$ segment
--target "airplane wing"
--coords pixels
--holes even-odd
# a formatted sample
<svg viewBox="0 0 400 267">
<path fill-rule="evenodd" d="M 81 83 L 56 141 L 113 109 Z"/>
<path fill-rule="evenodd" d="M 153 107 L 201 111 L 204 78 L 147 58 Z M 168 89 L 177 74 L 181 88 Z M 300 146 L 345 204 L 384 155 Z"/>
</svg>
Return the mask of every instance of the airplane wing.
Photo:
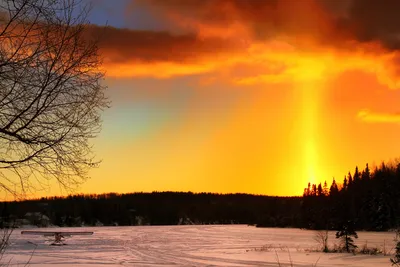
<svg viewBox="0 0 400 267">
<path fill-rule="evenodd" d="M 32 235 L 52 236 L 59 234 L 63 236 L 67 236 L 82 235 L 91 235 L 95 232 L 85 231 L 21 231 L 21 234 Z"/>
<path fill-rule="evenodd" d="M 49 236 L 53 236 L 58 233 L 57 232 L 43 231 L 21 231 L 21 234 L 30 235 L 36 235 Z"/>
</svg>

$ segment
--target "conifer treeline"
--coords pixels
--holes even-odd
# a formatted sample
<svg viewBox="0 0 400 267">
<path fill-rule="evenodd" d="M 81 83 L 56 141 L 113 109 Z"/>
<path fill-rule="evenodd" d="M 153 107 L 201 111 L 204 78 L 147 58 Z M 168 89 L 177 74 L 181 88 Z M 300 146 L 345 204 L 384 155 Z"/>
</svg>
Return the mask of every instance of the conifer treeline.
<svg viewBox="0 0 400 267">
<path fill-rule="evenodd" d="M 302 208 L 302 227 L 310 229 L 339 229 L 345 224 L 352 224 L 357 230 L 369 230 L 382 231 L 400 226 L 400 164 L 387 164 L 383 163 L 371 171 L 368 165 L 361 171 L 356 167 L 354 173 L 349 173 L 344 177 L 343 181 L 340 185 L 333 179 L 332 184 L 328 187 L 326 181 L 323 185 L 309 184 L 304 190 Z"/>
<path fill-rule="evenodd" d="M 77 195 L 65 197 L 54 197 L 15 202 L 6 202 L 0 203 L 0 221 L 27 219 L 27 214 L 34 212 L 44 215 L 49 219 L 51 224 L 65 226 L 95 225 L 100 222 L 105 225 L 174 225 L 182 223 L 209 224 L 217 223 L 222 224 L 230 223 L 249 224 L 255 224 L 266 227 L 293 227 L 311 229 L 339 229 L 351 227 L 357 230 L 374 230 L 381 231 L 398 227 L 400 223 L 400 164 L 382 164 L 371 172 L 368 165 L 360 172 L 357 167 L 353 173 L 349 173 L 340 184 L 334 180 L 330 184 L 310 184 L 305 188 L 303 197 L 280 197 L 260 196 L 245 194 L 225 194 L 178 192 L 163 192 L 120 194 L 113 193 L 97 195 Z"/>
<path fill-rule="evenodd" d="M 208 224 L 256 224 L 261 221 L 268 222 L 268 226 L 297 226 L 300 221 L 299 212 L 301 197 L 278 197 L 260 196 L 245 194 L 225 194 L 178 192 L 154 192 L 152 193 L 141 193 L 119 194 L 112 193 L 97 195 L 77 195 L 65 197 L 53 197 L 27 201 L 0 203 L 0 210 L 3 218 L 11 217 L 19 219 L 27 218 L 26 214 L 34 212 L 46 215 L 54 225 L 65 226 L 95 225 L 99 222 L 105 225 L 176 225 L 181 223 Z"/>
</svg>

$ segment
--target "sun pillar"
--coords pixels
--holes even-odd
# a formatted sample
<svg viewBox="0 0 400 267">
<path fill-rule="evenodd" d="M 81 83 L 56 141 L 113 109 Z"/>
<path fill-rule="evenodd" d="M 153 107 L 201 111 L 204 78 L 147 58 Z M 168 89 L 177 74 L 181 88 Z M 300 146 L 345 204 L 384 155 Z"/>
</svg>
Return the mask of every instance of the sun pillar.
<svg viewBox="0 0 400 267">
<path fill-rule="evenodd" d="M 301 151 L 299 155 L 302 160 L 302 177 L 301 182 L 303 183 L 301 188 L 307 187 L 308 182 L 317 184 L 320 178 L 319 175 L 321 175 L 318 162 L 318 144 L 321 139 L 319 136 L 320 132 L 319 121 L 320 123 L 320 111 L 319 104 L 321 101 L 325 68 L 325 64 L 323 60 L 310 59 L 306 58 L 301 60 L 297 74 L 297 85 L 296 87 L 299 92 L 297 95 L 299 96 L 298 123 L 299 128 L 298 135 L 298 146 Z"/>
<path fill-rule="evenodd" d="M 316 183 L 318 178 L 317 175 L 318 158 L 317 151 L 317 142 L 318 120 L 318 104 L 319 100 L 318 93 L 318 87 L 317 82 L 307 82 L 302 85 L 301 94 L 302 95 L 301 99 L 300 130 L 300 134 L 301 138 L 299 140 L 301 143 L 302 156 L 303 162 L 303 176 L 306 180 L 305 186 L 308 182 L 312 183 Z"/>
</svg>

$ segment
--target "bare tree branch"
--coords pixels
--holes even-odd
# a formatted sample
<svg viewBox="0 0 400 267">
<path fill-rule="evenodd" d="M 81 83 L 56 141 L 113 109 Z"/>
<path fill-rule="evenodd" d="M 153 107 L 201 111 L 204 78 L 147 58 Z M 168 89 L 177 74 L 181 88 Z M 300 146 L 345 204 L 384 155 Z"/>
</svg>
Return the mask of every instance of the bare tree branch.
<svg viewBox="0 0 400 267">
<path fill-rule="evenodd" d="M 87 179 L 87 171 L 98 164 L 94 159 L 89 141 L 99 133 L 101 125 L 101 111 L 109 105 L 104 93 L 105 88 L 101 83 L 104 74 L 98 69 L 101 63 L 98 53 L 97 40 L 90 40 L 85 32 L 89 7 L 76 0 L 0 0 L 0 184 L 0 188 L 9 192 L 20 193 L 30 188 L 37 181 L 55 179 L 63 186 L 68 188 Z"/>
</svg>

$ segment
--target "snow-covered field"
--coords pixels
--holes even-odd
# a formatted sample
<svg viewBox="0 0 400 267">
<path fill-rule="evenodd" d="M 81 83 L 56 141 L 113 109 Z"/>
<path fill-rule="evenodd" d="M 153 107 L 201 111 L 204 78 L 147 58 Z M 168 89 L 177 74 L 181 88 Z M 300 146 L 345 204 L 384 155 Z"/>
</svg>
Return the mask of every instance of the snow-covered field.
<svg viewBox="0 0 400 267">
<path fill-rule="evenodd" d="M 317 262 L 317 266 L 361 266 L 365 267 L 390 266 L 389 256 L 377 255 L 359 255 L 310 252 L 318 245 L 314 240 L 314 232 L 296 229 L 258 228 L 241 225 L 224 226 L 218 225 L 208 225 L 206 226 L 156 226 L 120 227 L 61 228 L 64 231 L 83 230 L 94 231 L 94 235 L 69 238 L 66 246 L 49 246 L 46 238 L 39 236 L 31 236 L 21 235 L 18 229 L 12 234 L 10 247 L 2 261 L 11 260 L 11 266 L 23 266 L 31 257 L 29 266 L 58 267 L 74 266 L 85 267 L 99 266 L 103 267 L 114 266 L 161 266 L 165 267 L 174 266 L 278 266 L 278 260 L 282 266 L 290 266 L 290 261 L 295 266 L 312 266 Z M 376 247 L 393 252 L 395 233 L 383 233 L 359 232 L 359 238 L 355 243 L 360 247 L 367 242 L 368 247 Z M 331 232 L 329 242 L 332 246 L 337 241 Z M 40 229 L 50 231 L 55 229 Z"/>
</svg>

